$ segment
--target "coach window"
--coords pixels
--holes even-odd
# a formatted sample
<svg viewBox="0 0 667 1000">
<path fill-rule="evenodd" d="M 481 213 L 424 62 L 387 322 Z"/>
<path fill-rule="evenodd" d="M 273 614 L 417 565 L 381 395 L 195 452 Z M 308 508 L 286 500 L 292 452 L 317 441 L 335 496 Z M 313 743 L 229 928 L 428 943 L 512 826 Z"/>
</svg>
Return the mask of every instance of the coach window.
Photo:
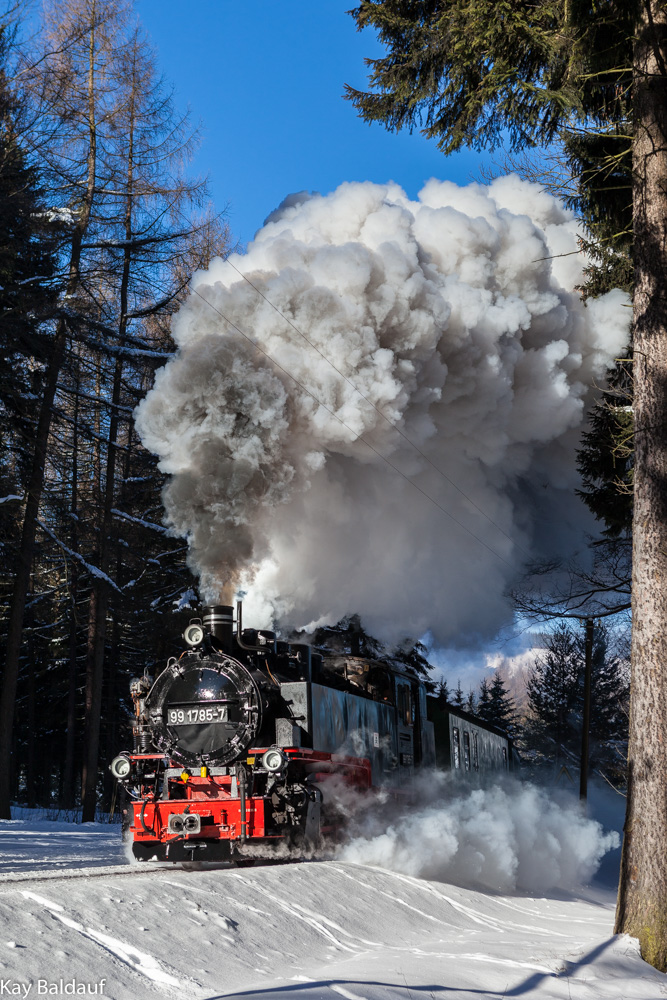
<svg viewBox="0 0 667 1000">
<path fill-rule="evenodd" d="M 459 769 L 460 767 L 460 736 L 458 727 L 453 727 L 453 756 L 454 768 Z"/>
<path fill-rule="evenodd" d="M 468 732 L 464 732 L 463 737 L 464 761 L 464 767 L 466 771 L 470 771 L 470 736 Z"/>
<path fill-rule="evenodd" d="M 402 724 L 408 727 L 413 726 L 414 722 L 413 717 L 411 690 L 407 684 L 400 684 L 398 691 L 398 699 L 399 717 Z"/>
<path fill-rule="evenodd" d="M 473 767 L 475 771 L 479 771 L 479 764 L 478 741 L 478 734 L 473 732 Z"/>
<path fill-rule="evenodd" d="M 503 765 L 506 769 L 507 768 L 508 762 L 507 751 L 506 747 L 502 747 L 503 761 Z"/>
</svg>

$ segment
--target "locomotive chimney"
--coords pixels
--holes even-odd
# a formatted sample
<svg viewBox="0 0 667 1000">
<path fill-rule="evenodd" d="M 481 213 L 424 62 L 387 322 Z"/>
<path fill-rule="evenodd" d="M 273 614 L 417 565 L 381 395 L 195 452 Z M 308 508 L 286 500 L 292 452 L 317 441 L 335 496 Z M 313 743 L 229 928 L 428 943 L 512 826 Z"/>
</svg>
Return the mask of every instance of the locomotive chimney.
<svg viewBox="0 0 667 1000">
<path fill-rule="evenodd" d="M 228 654 L 233 653 L 233 607 L 220 605 L 203 607 L 202 612 L 202 620 L 204 627 L 210 634 L 214 641 L 214 645 L 221 651 Z"/>
</svg>

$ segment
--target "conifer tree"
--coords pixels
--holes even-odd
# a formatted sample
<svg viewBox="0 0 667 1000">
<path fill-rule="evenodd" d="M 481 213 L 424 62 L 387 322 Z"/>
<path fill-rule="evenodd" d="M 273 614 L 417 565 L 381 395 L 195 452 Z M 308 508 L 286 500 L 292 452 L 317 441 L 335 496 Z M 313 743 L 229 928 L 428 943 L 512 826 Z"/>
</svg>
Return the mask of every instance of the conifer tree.
<svg viewBox="0 0 667 1000">
<path fill-rule="evenodd" d="M 620 658 L 610 650 L 610 629 L 603 623 L 597 622 L 595 626 L 592 655 L 591 688 L 591 702 L 592 708 L 590 728 L 591 738 L 602 743 L 615 740 L 627 741 L 627 714 L 628 682 Z M 577 641 L 579 656 L 583 661 L 585 640 L 581 635 Z"/>
<path fill-rule="evenodd" d="M 634 433 L 632 405 L 631 359 L 620 359 L 615 368 L 609 370 L 606 388 L 594 405 L 589 415 L 589 428 L 582 436 L 582 445 L 577 454 L 579 471 L 582 477 L 583 487 L 576 491 L 603 526 L 603 534 L 610 540 L 620 540 L 629 546 L 631 539 L 632 520 Z"/>
<path fill-rule="evenodd" d="M 199 203 L 205 190 L 202 180 L 186 180 L 181 171 L 195 140 L 185 118 L 174 124 L 174 107 L 157 77 L 153 53 L 137 29 L 128 38 L 116 71 L 119 111 L 114 120 L 114 137 L 106 153 L 116 175 L 115 200 L 108 199 L 108 217 L 105 237 L 89 246 L 104 260 L 110 304 L 107 325 L 115 330 L 116 349 L 112 367 L 110 408 L 103 475 L 104 487 L 100 492 L 96 562 L 102 574 L 93 581 L 90 607 L 86 699 L 87 704 L 83 782 L 84 821 L 93 820 L 98 766 L 103 678 L 108 635 L 107 616 L 113 589 L 106 581 L 116 556 L 112 527 L 119 491 L 118 475 L 119 435 L 125 420 L 121 408 L 122 385 L 131 364 L 122 351 L 133 334 L 140 333 L 137 312 L 145 316 L 162 308 L 164 298 L 173 299 L 182 291 L 182 282 L 173 282 L 181 258 L 190 251 L 200 226 L 187 212 Z M 113 659 L 106 660 L 112 670 Z"/>
<path fill-rule="evenodd" d="M 443 677 L 437 684 L 435 692 L 440 706 L 443 707 L 449 702 L 449 692 L 447 682 Z"/>
<path fill-rule="evenodd" d="M 391 659 L 400 665 L 406 666 L 416 675 L 423 679 L 427 692 L 431 692 L 435 689 L 435 685 L 431 678 L 432 667 L 427 658 L 427 649 L 421 641 L 411 644 L 407 641 L 402 645 L 397 647 L 391 655 Z"/>
<path fill-rule="evenodd" d="M 507 691 L 504 681 L 500 672 L 496 669 L 494 677 L 489 689 L 489 721 L 498 728 L 512 736 L 516 728 L 516 710 L 513 699 Z"/>
<path fill-rule="evenodd" d="M 527 685 L 528 699 L 533 718 L 533 727 L 538 736 L 554 741 L 558 755 L 562 750 L 575 749 L 580 731 L 574 715 L 578 703 L 582 665 L 579 645 L 567 623 L 560 623 L 546 641 L 544 654 L 538 657 Z"/>
<path fill-rule="evenodd" d="M 488 679 L 485 675 L 480 683 L 478 699 L 477 713 L 480 718 L 486 721 L 491 721 L 491 699 L 490 688 Z"/>
<path fill-rule="evenodd" d="M 3 424 L 3 438 L 6 448 L 8 440 L 14 440 L 14 455 L 21 467 L 25 469 L 25 449 L 18 443 L 17 434 L 24 441 L 33 431 L 34 397 L 40 386 L 42 369 L 49 352 L 49 329 L 46 323 L 53 315 L 57 285 L 55 280 L 57 227 L 49 220 L 49 214 L 42 198 L 36 167 L 29 164 L 20 143 L 16 119 L 18 112 L 14 99 L 8 89 L 4 72 L 0 69 L 0 317 L 0 418 Z M 0 68 L 4 58 L 4 32 L 0 26 Z"/>
<path fill-rule="evenodd" d="M 373 26 L 388 54 L 368 60 L 370 89 L 366 92 L 347 86 L 346 93 L 364 120 L 381 122 L 389 131 L 418 128 L 446 154 L 465 146 L 480 149 L 508 145 L 511 152 L 560 141 L 571 172 L 570 199 L 593 233 L 592 248 L 601 254 L 599 273 L 603 279 L 616 267 L 614 288 L 631 280 L 627 249 L 631 241 L 631 140 L 627 133 L 631 110 L 633 11 L 628 5 L 613 3 L 594 8 L 587 4 L 540 4 L 506 8 L 490 0 L 470 4 L 464 0 L 364 0 L 351 11 L 359 30 Z"/>
<path fill-rule="evenodd" d="M 6 585 L 10 607 L 20 604 L 21 616 L 14 636 L 19 639 L 33 547 L 25 544 L 25 509 L 30 504 L 31 464 L 34 437 L 39 433 L 34 421 L 35 402 L 45 393 L 45 374 L 51 367 L 58 348 L 51 337 L 47 322 L 54 315 L 57 286 L 53 281 L 56 263 L 54 233 L 49 231 L 49 216 L 41 194 L 37 173 L 19 139 L 17 103 L 9 89 L 4 70 L 6 54 L 6 28 L 0 28 L 0 203 L 0 396 L 0 431 L 3 445 L 2 478 L 10 489 L 7 496 L 15 498 L 3 514 L 3 556 L 13 568 L 12 578 Z M 10 751 L 14 705 L 18 676 L 18 645 L 14 650 L 16 656 L 11 660 L 5 643 L 5 657 L 0 700 L 0 759 L 3 765 L 0 780 L 0 817 L 9 815 Z"/>
</svg>

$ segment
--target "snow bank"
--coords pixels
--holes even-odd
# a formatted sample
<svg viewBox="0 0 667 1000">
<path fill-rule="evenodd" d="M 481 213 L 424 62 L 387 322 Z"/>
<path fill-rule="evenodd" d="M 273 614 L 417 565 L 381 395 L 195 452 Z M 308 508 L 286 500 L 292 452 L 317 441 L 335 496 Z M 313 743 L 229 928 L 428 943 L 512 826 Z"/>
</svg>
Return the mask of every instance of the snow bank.
<svg viewBox="0 0 667 1000">
<path fill-rule="evenodd" d="M 0 879 L 4 874 L 42 871 L 50 873 L 64 868 L 98 866 L 101 858 L 108 864 L 119 864 L 126 860 L 120 836 L 120 824 L 108 824 L 103 822 L 81 825 L 62 818 L 68 813 L 54 813 L 56 819 L 46 818 L 45 811 L 13 806 L 12 810 L 13 820 L 0 820 Z"/>
<path fill-rule="evenodd" d="M 198 1000 L 235 996 L 311 1000 L 393 1000 L 522 996 L 545 1000 L 652 1000 L 664 996 L 665 977 L 643 964 L 632 939 L 612 937 L 613 895 L 555 898 L 489 894 L 344 862 L 323 862 L 233 871 L 144 871 L 13 886 L 0 883 L 0 979 L 32 987 L 30 1000 L 37 995 L 38 980 L 98 985 L 104 980 L 104 996 L 117 1000 L 188 997 Z"/>
<path fill-rule="evenodd" d="M 29 882 L 26 856 L 17 858 L 15 873 L 0 877 L 0 989 L 7 995 L 38 997 L 40 984 L 54 988 L 50 995 L 66 995 L 68 985 L 115 1000 L 189 997 L 196 1000 L 243 996 L 244 1000 L 404 1000 L 450 998 L 530 997 L 539 1000 L 655 1000 L 664 996 L 667 978 L 641 962 L 636 940 L 612 935 L 615 894 L 603 888 L 541 894 L 486 892 L 342 860 L 236 870 L 224 866 L 186 873 L 178 866 L 102 867 L 115 864 L 120 846 L 120 829 L 70 825 L 72 863 L 80 850 L 99 867 L 61 872 L 49 865 L 62 849 L 43 833 L 45 822 L 25 819 L 0 824 L 1 832 L 14 831 L 14 844 L 30 843 L 36 867 Z M 66 837 L 66 823 L 51 823 L 53 836 Z"/>
</svg>

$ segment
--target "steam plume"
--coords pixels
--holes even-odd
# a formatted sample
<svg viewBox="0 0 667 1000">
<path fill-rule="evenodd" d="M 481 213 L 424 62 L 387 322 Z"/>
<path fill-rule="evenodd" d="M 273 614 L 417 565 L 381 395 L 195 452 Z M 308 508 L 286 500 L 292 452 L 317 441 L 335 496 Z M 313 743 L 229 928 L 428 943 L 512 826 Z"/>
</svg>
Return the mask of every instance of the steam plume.
<svg viewBox="0 0 667 1000">
<path fill-rule="evenodd" d="M 589 881 L 597 870 L 602 856 L 621 842 L 617 831 L 604 832 L 600 823 L 585 816 L 574 798 L 506 778 L 490 787 L 472 789 L 456 783 L 449 774 L 434 772 L 414 786 L 419 792 L 419 805 L 397 816 L 395 805 L 390 809 L 362 807 L 341 789 L 343 802 L 350 817 L 351 838 L 338 852 L 343 860 L 374 865 L 418 877 L 506 891 L 516 889 L 543 891 L 555 888 L 570 889 Z"/>
<path fill-rule="evenodd" d="M 346 183 L 328 196 L 291 195 L 269 218 L 245 255 L 216 261 L 193 277 L 193 292 L 172 325 L 179 352 L 161 371 L 138 412 L 138 432 L 171 477 L 164 499 L 171 529 L 189 539 L 191 563 L 209 600 L 240 585 L 247 591 L 247 621 L 266 626 L 273 617 L 304 625 L 358 611 L 369 629 L 387 638 L 431 629 L 436 640 L 494 632 L 509 613 L 503 593 L 527 556 L 559 552 L 581 538 L 585 515 L 569 494 L 576 482 L 574 455 L 592 385 L 627 342 L 629 315 L 624 294 L 616 290 L 584 306 L 575 288 L 583 276 L 573 216 L 541 189 L 510 175 L 486 186 L 430 181 L 414 202 L 395 184 Z M 448 517 L 418 490 L 423 490 L 465 527 Z M 251 337 L 280 367 L 238 333 Z M 313 343 L 310 347 L 284 317 Z"/>
</svg>

